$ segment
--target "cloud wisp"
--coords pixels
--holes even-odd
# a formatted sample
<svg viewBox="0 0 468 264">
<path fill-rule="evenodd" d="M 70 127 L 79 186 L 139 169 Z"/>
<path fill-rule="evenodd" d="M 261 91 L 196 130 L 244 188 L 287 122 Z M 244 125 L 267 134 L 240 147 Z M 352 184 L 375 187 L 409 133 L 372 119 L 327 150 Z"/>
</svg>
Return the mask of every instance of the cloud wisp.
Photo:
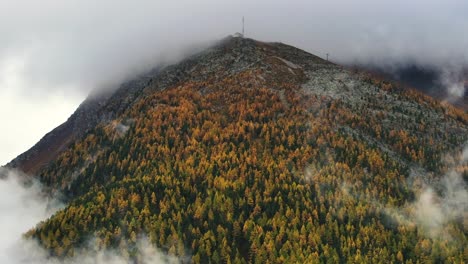
<svg viewBox="0 0 468 264">
<path fill-rule="evenodd" d="M 131 262 L 129 257 L 116 250 L 108 249 L 96 249 L 92 243 L 86 248 L 76 251 L 74 257 L 67 257 L 63 259 L 50 258 L 46 250 L 33 240 L 22 240 L 21 242 L 16 244 L 15 247 L 10 249 L 10 258 L 7 263 L 18 264 L 16 263 L 29 264 L 113 264 L 126 264 Z M 137 241 L 136 246 L 138 251 L 134 259 L 137 263 L 148 264 L 181 263 L 181 259 L 164 253 L 152 245 L 146 237 L 142 237 Z"/>
<path fill-rule="evenodd" d="M 57 199 L 49 198 L 42 192 L 42 186 L 36 181 L 32 179 L 27 179 L 26 175 L 20 175 L 20 172 L 0 168 L 0 234 L 0 263 L 20 263 L 19 255 L 15 254 L 15 251 L 22 246 L 24 241 L 22 235 L 41 221 L 46 219 L 63 206 Z"/>
<path fill-rule="evenodd" d="M 410 177 L 412 182 L 418 182 L 420 186 L 416 187 L 417 184 L 410 184 L 416 194 L 416 199 L 401 208 L 397 208 L 385 207 L 384 211 L 390 216 L 402 224 L 407 225 L 416 225 L 427 235 L 432 238 L 437 238 L 452 239 L 446 231 L 447 224 L 453 221 L 458 221 L 462 223 L 468 219 L 468 188 L 462 176 L 463 167 L 468 165 L 468 147 L 465 147 L 459 157 L 452 159 L 448 172 L 441 178 L 432 182 L 428 183 L 424 174 L 414 173 Z"/>
<path fill-rule="evenodd" d="M 468 78 L 468 75 L 464 76 L 464 69 L 462 69 L 458 66 L 447 66 L 440 70 L 439 83 L 441 87 L 445 87 L 446 92 L 446 96 L 445 100 L 451 102 L 455 102 L 461 99 L 463 99 L 466 93 L 465 78 Z"/>
<path fill-rule="evenodd" d="M 96 239 L 89 239 L 84 248 L 77 249 L 74 256 L 63 259 L 51 258 L 48 252 L 35 239 L 28 239 L 23 236 L 24 233 L 33 228 L 41 221 L 45 220 L 58 210 L 62 209 L 64 206 L 59 199 L 47 196 L 39 183 L 33 179 L 14 170 L 5 169 L 0 167 L 0 254 L 0 262 L 14 264 L 35 264 L 40 263 L 57 264 L 61 263 L 70 264 L 110 264 L 129 263 L 129 258 L 119 251 L 111 249 L 101 249 L 97 247 Z M 180 259 L 166 254 L 151 244 L 146 236 L 141 236 L 136 243 L 136 247 L 138 252 L 135 257 L 136 261 L 143 264 L 156 263 L 180 263 Z"/>
<path fill-rule="evenodd" d="M 457 157 L 447 156 L 445 159 L 445 163 L 448 169 L 446 173 L 439 178 L 430 175 L 421 169 L 413 168 L 407 181 L 407 185 L 415 195 L 415 199 L 397 207 L 384 204 L 365 193 L 359 190 L 354 189 L 349 183 L 345 182 L 341 184 L 340 191 L 346 196 L 356 200 L 360 200 L 370 204 L 383 213 L 391 223 L 395 223 L 412 228 L 416 227 L 421 231 L 424 236 L 435 239 L 443 239 L 451 241 L 455 241 L 450 230 L 449 224 L 456 222 L 462 225 L 468 224 L 468 186 L 463 178 L 463 174 L 468 166 L 468 144 Z"/>
</svg>

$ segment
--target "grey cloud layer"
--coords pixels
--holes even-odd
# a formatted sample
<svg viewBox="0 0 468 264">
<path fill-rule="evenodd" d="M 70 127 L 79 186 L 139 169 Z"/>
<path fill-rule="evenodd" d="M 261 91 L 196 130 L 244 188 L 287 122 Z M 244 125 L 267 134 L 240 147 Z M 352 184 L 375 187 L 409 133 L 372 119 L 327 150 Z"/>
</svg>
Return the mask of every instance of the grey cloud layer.
<svg viewBox="0 0 468 264">
<path fill-rule="evenodd" d="M 89 1 L 23 1 L 6 0 L 0 4 L 0 73 L 13 63 L 17 65 L 15 71 L 24 83 L 19 88 L 33 94 L 58 89 L 87 91 L 96 87 L 116 84 L 123 79 L 162 61 L 172 61 L 180 58 L 191 44 L 217 39 L 241 30 L 241 15 L 246 16 L 246 32 L 249 37 L 265 40 L 286 42 L 321 56 L 329 52 L 333 60 L 341 62 L 372 63 L 394 65 L 410 62 L 425 65 L 455 65 L 468 64 L 468 36 L 465 31 L 468 26 L 468 2 L 453 0 L 446 1 L 424 0 L 406 1 L 373 1 L 367 0 L 345 1 L 216 1 L 212 0 L 192 1 Z M 0 74 L 0 90 L 2 88 L 2 75 Z"/>
</svg>

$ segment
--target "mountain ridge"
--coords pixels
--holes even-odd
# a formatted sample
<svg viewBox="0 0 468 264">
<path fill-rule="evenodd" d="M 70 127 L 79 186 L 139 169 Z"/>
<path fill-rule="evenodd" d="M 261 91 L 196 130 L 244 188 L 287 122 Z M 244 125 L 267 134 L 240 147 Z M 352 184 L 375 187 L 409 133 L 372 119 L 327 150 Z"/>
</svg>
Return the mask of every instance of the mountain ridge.
<svg viewBox="0 0 468 264">
<path fill-rule="evenodd" d="M 421 66 L 415 63 L 408 63 L 403 66 L 395 66 L 387 68 L 376 65 L 349 65 L 350 68 L 369 72 L 377 78 L 398 82 L 405 86 L 405 88 L 420 91 L 430 96 L 439 101 L 446 101 L 453 105 L 466 111 L 468 110 L 468 94 L 466 91 L 468 88 L 468 66 L 460 67 L 462 69 L 454 69 L 452 74 L 449 67 L 446 71 L 446 75 L 453 74 L 450 81 L 444 74 L 444 70 L 433 66 Z M 458 91 L 459 95 L 456 96 L 450 93 L 449 82 L 454 86 L 457 82 L 464 87 L 465 92 Z"/>
<path fill-rule="evenodd" d="M 138 78 L 127 81 L 114 90 L 106 91 L 96 94 L 92 94 L 82 102 L 75 112 L 62 124 L 45 135 L 41 140 L 28 150 L 18 156 L 7 164 L 6 167 L 12 167 L 20 169 L 29 174 L 34 174 L 65 149 L 72 141 L 80 138 L 90 129 L 102 121 L 110 121 L 115 115 L 113 111 L 120 113 L 126 108 L 138 99 L 137 94 L 146 90 L 148 91 L 162 89 L 172 86 L 181 81 L 178 79 L 182 77 L 186 80 L 190 78 L 195 80 L 204 76 L 191 76 L 190 73 L 192 67 L 202 60 L 202 64 L 207 64 L 208 62 L 204 56 L 211 53 L 225 55 L 224 51 L 243 45 L 247 47 L 255 42 L 260 43 L 251 39 L 237 38 L 232 36 L 228 36 L 201 52 L 184 59 L 180 62 L 175 64 L 161 67 L 157 67 L 139 76 Z M 239 67 L 247 67 L 249 63 L 256 63 L 245 57 L 247 63 Z M 151 86 L 152 82 L 157 83 L 157 86 Z M 285 45 L 277 43 L 270 43 L 276 45 Z M 120 105 L 116 105 L 112 103 L 116 102 Z M 213 70 L 209 69 L 208 72 Z"/>
</svg>

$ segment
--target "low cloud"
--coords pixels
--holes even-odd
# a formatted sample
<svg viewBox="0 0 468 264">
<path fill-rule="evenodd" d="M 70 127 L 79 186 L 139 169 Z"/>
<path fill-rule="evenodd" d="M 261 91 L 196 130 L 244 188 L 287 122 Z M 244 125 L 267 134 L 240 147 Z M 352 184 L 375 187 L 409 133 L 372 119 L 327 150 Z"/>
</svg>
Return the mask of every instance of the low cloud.
<svg viewBox="0 0 468 264">
<path fill-rule="evenodd" d="M 430 182 L 425 174 L 415 175 L 411 175 L 411 186 L 416 194 L 416 199 L 410 203 L 401 208 L 394 208 L 386 207 L 384 210 L 388 215 L 396 220 L 401 224 L 408 225 L 416 225 L 427 235 L 432 238 L 441 238 L 450 239 L 450 235 L 445 230 L 446 225 L 453 221 L 457 221 L 463 224 L 468 220 L 468 192 L 466 184 L 462 176 L 463 167 L 468 165 L 468 147 L 465 147 L 461 154 L 454 159 L 451 159 L 449 171 L 440 179 Z"/>
<path fill-rule="evenodd" d="M 431 238 L 438 238 L 452 240 L 452 235 L 448 230 L 449 223 L 456 222 L 461 225 L 463 230 L 468 230 L 468 188 L 462 174 L 466 173 L 468 165 L 468 145 L 467 145 L 456 157 L 448 155 L 443 159 L 448 169 L 445 174 L 438 178 L 420 168 L 414 168 L 411 172 L 407 180 L 407 184 L 411 190 L 415 193 L 415 199 L 399 207 L 394 207 L 383 204 L 359 189 L 353 188 L 351 184 L 344 182 L 340 185 L 340 190 L 344 195 L 357 200 L 365 201 L 384 213 L 388 217 L 389 223 L 397 223 L 412 228 L 417 227 L 420 232 L 424 235 Z"/>
<path fill-rule="evenodd" d="M 464 70 L 458 66 L 448 66 L 442 69 L 440 74 L 439 81 L 440 85 L 445 88 L 446 92 L 446 96 L 445 100 L 451 102 L 455 102 L 461 99 L 465 96 L 466 92 L 465 82 L 465 78 L 468 78 L 468 75 L 464 77 Z"/>
<path fill-rule="evenodd" d="M 42 191 L 42 186 L 36 181 L 16 171 L 0 168 L 0 239 L 0 263 L 20 263 L 18 256 L 14 253 L 23 243 L 22 235 L 41 221 L 46 219 L 63 206 L 56 199 L 47 197 Z"/>
<path fill-rule="evenodd" d="M 120 251 L 112 249 L 101 249 L 97 247 L 96 239 L 89 239 L 86 246 L 75 250 L 75 256 L 64 259 L 51 258 L 47 250 L 42 247 L 37 240 L 25 238 L 23 234 L 34 227 L 41 221 L 45 220 L 64 207 L 55 196 L 51 197 L 45 193 L 41 184 L 26 175 L 14 170 L 5 169 L 0 167 L 0 259 L 0 263 L 19 264 L 31 264 L 44 263 L 57 264 L 61 263 L 72 264 L 120 264 L 129 263 L 129 257 Z M 185 260 L 166 254 L 151 244 L 145 236 L 141 236 L 136 243 L 137 254 L 134 259 L 139 263 L 145 264 L 156 263 L 179 263 Z"/>
<path fill-rule="evenodd" d="M 416 201 L 406 207 L 411 210 L 408 217 L 415 222 L 431 237 L 444 236 L 444 227 L 450 222 L 456 220 L 463 220 L 468 209 L 468 193 L 464 182 L 460 174 L 454 171 L 452 171 L 439 182 L 437 184 L 426 186 L 417 197 Z M 441 193 L 439 193 L 435 190 L 439 188 Z"/>
<path fill-rule="evenodd" d="M 130 263 L 133 259 L 136 263 L 147 264 L 180 263 L 184 260 L 176 257 L 167 255 L 152 245 L 146 237 L 139 239 L 136 244 L 137 253 L 131 261 L 128 256 L 119 251 L 110 249 L 103 250 L 95 248 L 93 243 L 89 243 L 88 247 L 78 250 L 73 257 L 69 257 L 62 259 L 50 258 L 46 250 L 40 246 L 38 242 L 33 240 L 23 240 L 15 245 L 15 247 L 11 248 L 9 253 L 12 257 L 6 263 L 10 263 L 14 264 L 18 263 L 27 264 L 39 263 L 52 264 L 125 264 Z"/>
<path fill-rule="evenodd" d="M 110 123 L 111 128 L 115 131 L 114 139 L 116 137 L 123 137 L 127 133 L 130 128 L 130 126 L 136 121 L 133 119 L 126 119 L 119 121 L 120 120 L 115 120 Z"/>
</svg>

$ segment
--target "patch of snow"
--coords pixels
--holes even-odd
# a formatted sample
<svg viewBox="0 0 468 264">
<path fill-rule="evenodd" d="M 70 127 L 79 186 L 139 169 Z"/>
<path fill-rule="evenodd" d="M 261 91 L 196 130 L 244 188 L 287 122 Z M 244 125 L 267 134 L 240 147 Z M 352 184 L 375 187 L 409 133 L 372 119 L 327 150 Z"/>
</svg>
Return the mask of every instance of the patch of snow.
<svg viewBox="0 0 468 264">
<path fill-rule="evenodd" d="M 300 66 L 299 66 L 285 59 L 275 56 L 274 57 L 282 61 L 283 62 L 289 67 L 293 69 L 299 69 L 302 67 Z"/>
</svg>

